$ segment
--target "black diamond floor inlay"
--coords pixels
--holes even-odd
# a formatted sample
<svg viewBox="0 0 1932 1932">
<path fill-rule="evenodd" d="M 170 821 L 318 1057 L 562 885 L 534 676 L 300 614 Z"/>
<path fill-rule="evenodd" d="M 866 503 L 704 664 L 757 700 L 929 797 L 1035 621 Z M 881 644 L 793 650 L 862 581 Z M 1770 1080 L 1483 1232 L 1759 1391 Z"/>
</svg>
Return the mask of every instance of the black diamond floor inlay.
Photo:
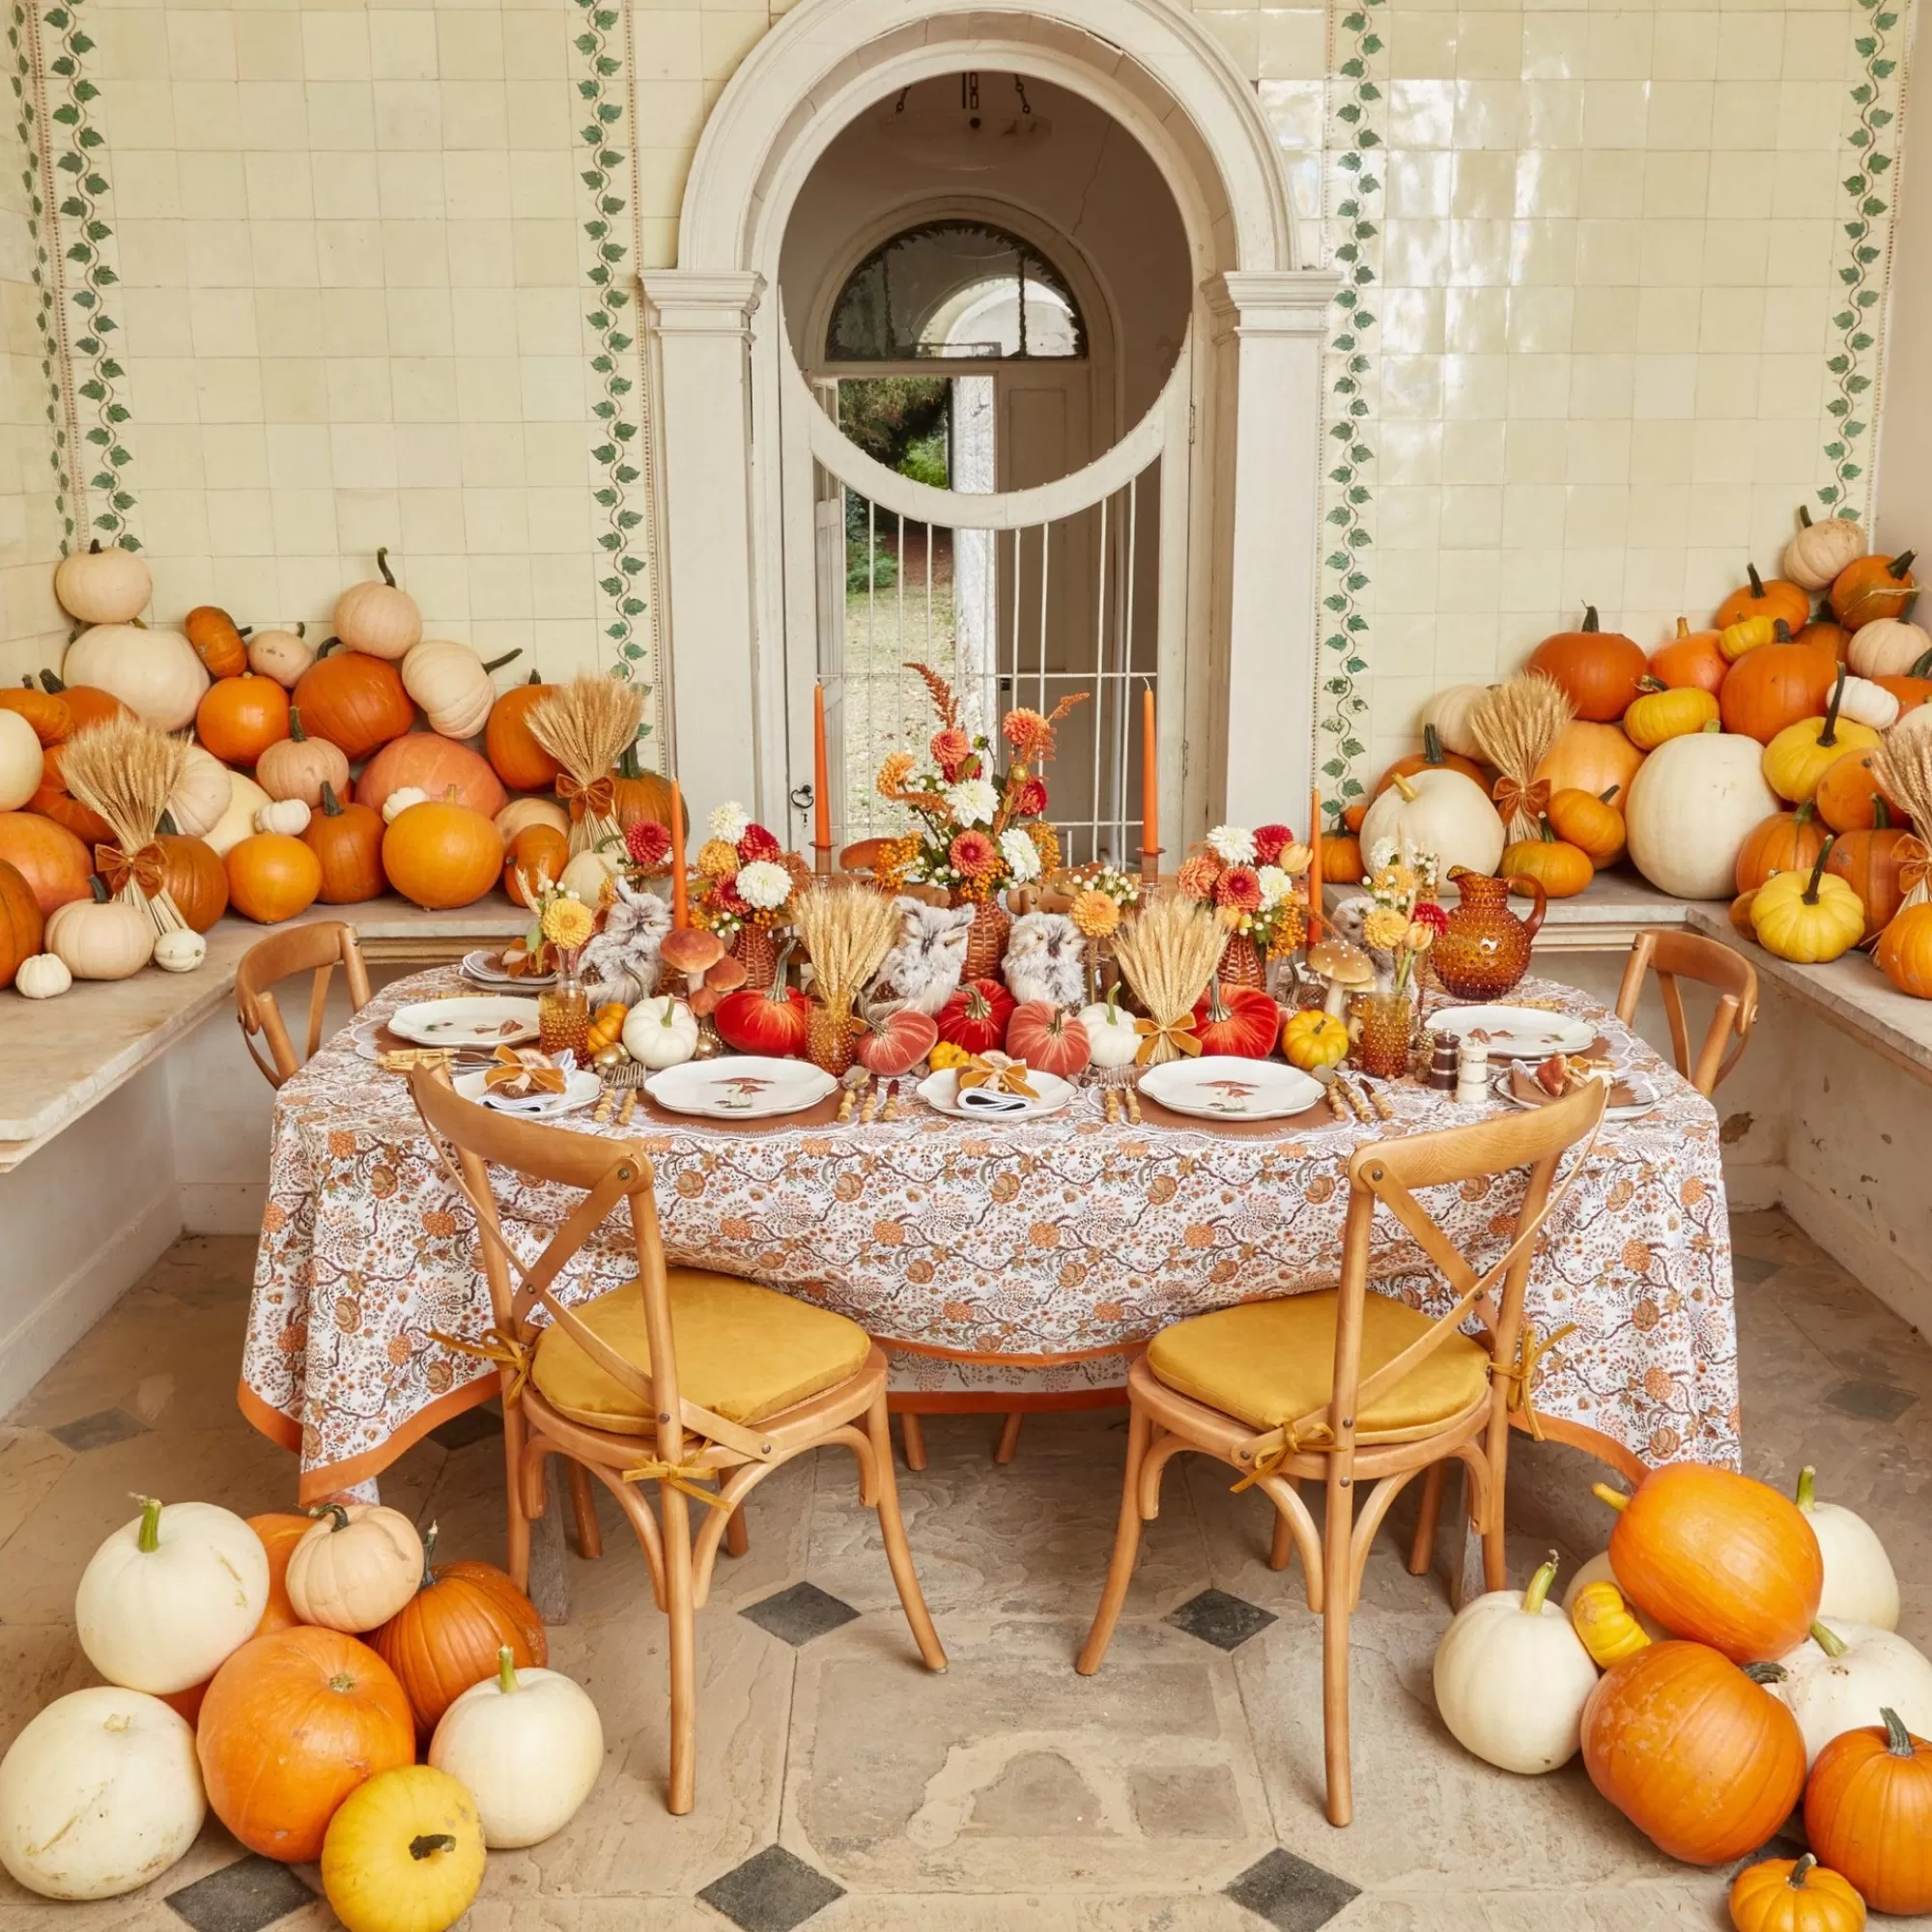
<svg viewBox="0 0 1932 1932">
<path fill-rule="evenodd" d="M 1749 1285 L 1761 1284 L 1779 1271 L 1780 1263 L 1734 1254 L 1732 1267 L 1735 1281 Z"/>
<path fill-rule="evenodd" d="M 456 1451 L 487 1437 L 502 1435 L 501 1416 L 491 1406 L 480 1406 L 458 1413 L 429 1432 L 431 1438 L 447 1450 Z"/>
<path fill-rule="evenodd" d="M 1239 1598 L 1211 1587 L 1180 1605 L 1166 1620 L 1169 1624 L 1225 1651 L 1232 1651 L 1277 1620 L 1275 1615 Z"/>
<path fill-rule="evenodd" d="M 197 1932 L 255 1932 L 315 1902 L 316 1896 L 288 1866 L 260 1856 L 249 1856 L 167 1895 L 164 1903 Z"/>
<path fill-rule="evenodd" d="M 77 1453 L 107 1447 L 147 1432 L 148 1425 L 126 1410 L 119 1407 L 99 1411 L 52 1429 L 48 1433 L 69 1449 Z"/>
<path fill-rule="evenodd" d="M 1280 1848 L 1267 1854 L 1225 1888 L 1225 1895 L 1281 1932 L 1313 1932 L 1329 1921 L 1359 1894 L 1357 1887 Z"/>
<path fill-rule="evenodd" d="M 1858 1378 L 1840 1382 L 1822 1396 L 1824 1404 L 1853 1418 L 1889 1424 L 1896 1421 L 1918 1399 L 1913 1392 L 1880 1380 Z"/>
<path fill-rule="evenodd" d="M 775 1845 L 757 1854 L 696 1894 L 745 1932 L 790 1932 L 844 1894 L 842 1888 L 782 1848 Z"/>
<path fill-rule="evenodd" d="M 859 1613 L 848 1605 L 809 1582 L 801 1582 L 746 1607 L 741 1614 L 781 1639 L 797 1648 L 856 1618 Z"/>
</svg>

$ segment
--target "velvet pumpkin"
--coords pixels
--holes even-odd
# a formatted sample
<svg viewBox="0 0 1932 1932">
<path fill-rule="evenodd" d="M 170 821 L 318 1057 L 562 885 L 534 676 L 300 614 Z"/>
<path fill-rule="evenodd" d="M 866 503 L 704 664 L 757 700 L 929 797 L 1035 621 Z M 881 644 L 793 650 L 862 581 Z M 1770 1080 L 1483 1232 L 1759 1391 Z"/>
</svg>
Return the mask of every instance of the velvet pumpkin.
<svg viewBox="0 0 1932 1932">
<path fill-rule="evenodd" d="M 1378 796 L 1392 783 L 1397 776 L 1409 777 L 1420 771 L 1446 767 L 1457 770 L 1487 787 L 1488 776 L 1481 765 L 1474 759 L 1445 752 L 1434 725 L 1426 724 L 1423 728 L 1424 746 L 1422 752 L 1398 758 L 1383 772 L 1372 789 L 1371 798 Z"/>
<path fill-rule="evenodd" d="M 556 687 L 543 683 L 533 670 L 528 681 L 500 694 L 490 713 L 484 731 L 485 753 L 504 785 L 513 791 L 542 791 L 553 786 L 562 767 L 537 741 L 528 726 L 528 712 Z"/>
<path fill-rule="evenodd" d="M 807 1048 L 810 1004 L 803 992 L 786 985 L 786 963 L 791 948 L 788 943 L 781 952 L 772 984 L 764 989 L 742 988 L 724 995 L 713 1018 L 714 1027 L 726 1044 L 741 1053 L 779 1058 L 803 1057 Z"/>
<path fill-rule="evenodd" d="M 204 747 L 220 761 L 231 766 L 253 767 L 269 748 L 291 735 L 289 694 L 274 680 L 245 671 L 236 676 L 217 679 L 203 696 L 195 715 L 196 733 Z"/>
<path fill-rule="evenodd" d="M 415 1727 L 408 1698 L 392 1671 L 374 1651 L 348 1634 L 308 1625 L 256 1636 L 232 1655 L 216 1672 L 202 1706 L 195 1743 L 210 1804 L 231 1833 L 252 1851 L 286 1863 L 311 1862 L 320 1856 L 327 1824 L 344 1799 L 372 1775 L 414 1762 Z"/>
<path fill-rule="evenodd" d="M 1833 582 L 1830 593 L 1831 607 L 1839 623 L 1854 634 L 1873 620 L 1901 617 L 1911 606 L 1916 583 L 1911 568 L 1915 553 L 1909 550 L 1894 556 L 1868 554 L 1846 565 Z"/>
<path fill-rule="evenodd" d="M 13 711 L 27 721 L 43 749 L 56 745 L 71 737 L 76 727 L 72 710 L 62 696 L 41 690 L 24 678 L 19 688 L 0 688 L 0 710 Z"/>
<path fill-rule="evenodd" d="M 866 1016 L 864 1030 L 854 1037 L 852 1048 L 854 1058 L 876 1078 L 887 1079 L 907 1074 L 928 1055 L 939 1038 L 936 1019 L 915 1008 L 904 1005 L 888 1013 Z"/>
<path fill-rule="evenodd" d="M 503 856 L 501 841 L 490 818 L 454 798 L 425 800 L 401 811 L 384 833 L 382 856 L 384 872 L 397 892 L 429 910 L 448 910 L 471 904 L 497 884 Z"/>
<path fill-rule="evenodd" d="M 1736 861 L 1736 889 L 1740 894 L 1753 891 L 1776 872 L 1809 869 L 1826 847 L 1827 834 L 1817 821 L 1814 806 L 1809 800 L 1793 811 L 1777 811 L 1764 818 L 1746 838 Z"/>
<path fill-rule="evenodd" d="M 1598 870 L 1612 865 L 1624 854 L 1627 834 L 1623 815 L 1617 802 L 1622 788 L 1612 786 L 1603 796 L 1569 786 L 1551 794 L 1547 818 L 1557 837 L 1577 847 Z"/>
<path fill-rule="evenodd" d="M 1580 847 L 1557 838 L 1547 815 L 1541 819 L 1538 838 L 1514 841 L 1504 849 L 1498 867 L 1499 876 L 1532 879 L 1541 885 L 1547 897 L 1558 898 L 1578 895 L 1590 885 L 1596 870 L 1587 854 Z"/>
<path fill-rule="evenodd" d="M 1767 743 L 1786 726 L 1822 712 L 1840 667 L 1837 658 L 1823 646 L 1799 642 L 1786 637 L 1746 654 L 1732 668 L 1718 697 L 1724 730 Z"/>
<path fill-rule="evenodd" d="M 534 824 L 520 832 L 507 847 L 503 874 L 503 889 L 514 904 L 528 906 L 531 902 L 524 893 L 518 877 L 520 872 L 536 886 L 544 879 L 554 883 L 560 879 L 570 858 L 567 835 L 547 824 Z"/>
<path fill-rule="evenodd" d="M 1645 757 L 1618 725 L 1577 719 L 1564 727 L 1551 751 L 1536 768 L 1534 779 L 1548 782 L 1553 792 L 1574 787 L 1602 796 L 1608 788 L 1618 787 L 1618 804 L 1627 810 L 1631 785 Z"/>
<path fill-rule="evenodd" d="M 1878 808 L 1884 804 L 1894 822 L 1902 822 L 1904 816 L 1881 791 L 1873 767 L 1873 753 L 1868 749 L 1845 753 L 1823 776 L 1812 798 L 1819 817 L 1832 830 L 1839 833 L 1869 829 L 1878 822 Z"/>
<path fill-rule="evenodd" d="M 939 1038 L 976 1055 L 1002 1049 L 1007 1028 L 1016 1004 L 1004 985 L 990 978 L 966 980 L 948 1000 L 937 1016 Z"/>
<path fill-rule="evenodd" d="M 1726 1862 L 1758 1848 L 1782 1825 L 1805 1785 L 1805 1752 L 1797 1722 L 1785 1706 L 1717 1651 L 1698 1642 L 1669 1640 L 1649 1644 L 1606 1672 L 1588 1698 L 1582 1714 L 1581 1745 L 1585 1767 L 1598 1791 L 1670 1856 L 1700 1866 Z"/>
<path fill-rule="evenodd" d="M 491 819 L 508 803 L 502 784 L 486 759 L 466 746 L 433 732 L 408 732 L 382 748 L 366 764 L 356 782 L 356 800 L 380 812 L 392 792 L 407 788 L 419 789 L 432 799 L 443 799 L 453 790 L 458 802 Z"/>
<path fill-rule="evenodd" d="M 1874 826 L 1842 834 L 1833 843 L 1826 861 L 1827 870 L 1850 884 L 1864 909 L 1865 924 L 1861 944 L 1878 937 L 1902 907 L 1904 892 L 1900 871 L 1917 844 L 1908 829 L 1891 824 L 1889 810 L 1882 797 L 1876 800 Z"/>
<path fill-rule="evenodd" d="M 1678 617 L 1675 637 L 1651 654 L 1648 663 L 1648 674 L 1664 688 L 1674 690 L 1700 689 L 1715 695 L 1721 687 L 1730 666 L 1719 646 L 1719 634 L 1712 630 L 1691 632 L 1684 618 Z"/>
<path fill-rule="evenodd" d="M 236 910 L 259 923 L 276 924 L 296 916 L 317 900 L 323 871 L 317 854 L 299 838 L 284 834 L 257 833 L 239 840 L 226 855 L 230 900 Z"/>
<path fill-rule="evenodd" d="M 1932 1744 L 1910 1733 L 1894 1711 L 1884 1709 L 1877 1727 L 1849 1730 L 1831 1740 L 1818 1754 L 1804 1799 L 1804 1829 L 1815 1852 L 1861 1891 L 1873 1910 L 1902 1916 L 1932 1912 Z"/>
<path fill-rule="evenodd" d="M 16 867 L 0 860 L 0 989 L 13 985 L 21 964 L 41 952 L 44 925 L 43 916 L 29 883 Z"/>
<path fill-rule="evenodd" d="M 356 651 L 326 649 L 298 680 L 291 696 L 309 731 L 338 746 L 352 763 L 367 758 L 382 746 L 411 729 L 415 710 L 393 665 Z"/>
<path fill-rule="evenodd" d="M 1085 1025 L 1074 1014 L 1044 1000 L 1018 1004 L 1009 1023 L 1006 1051 L 1014 1059 L 1025 1063 L 1030 1068 L 1067 1079 L 1075 1078 L 1092 1061 L 1092 1046 Z"/>
<path fill-rule="evenodd" d="M 385 828 L 380 814 L 357 802 L 339 802 L 332 784 L 323 784 L 321 806 L 299 837 L 320 862 L 322 878 L 315 897 L 325 904 L 359 903 L 382 895 L 388 886 L 381 858 Z"/>
<path fill-rule="evenodd" d="M 61 906 L 88 896 L 92 862 L 88 847 L 67 827 L 33 811 L 0 812 L 0 860 L 14 868 L 25 880 L 43 918 Z M 103 825 L 102 838 L 110 836 Z"/>
<path fill-rule="evenodd" d="M 244 639 L 228 612 L 214 606 L 199 606 L 189 611 L 183 622 L 183 632 L 212 677 L 218 680 L 236 677 L 247 668 L 248 660 Z"/>
<path fill-rule="evenodd" d="M 1932 999 L 1932 901 L 1904 907 L 1884 929 L 1872 957 L 1880 970 L 1896 989 L 1913 997 Z"/>
<path fill-rule="evenodd" d="M 1281 1010 L 1271 996 L 1258 989 L 1231 984 L 1217 980 L 1210 981 L 1207 995 L 1193 1009 L 1193 1023 L 1204 1055 L 1266 1059 L 1272 1054 L 1281 1027 Z"/>
<path fill-rule="evenodd" d="M 1528 659 L 1526 668 L 1550 677 L 1568 696 L 1579 720 L 1606 724 L 1619 720 L 1639 693 L 1639 682 L 1648 668 L 1645 654 L 1634 640 L 1620 634 L 1603 632 L 1595 606 L 1587 608 L 1579 630 L 1553 634 L 1537 646 Z"/>
</svg>

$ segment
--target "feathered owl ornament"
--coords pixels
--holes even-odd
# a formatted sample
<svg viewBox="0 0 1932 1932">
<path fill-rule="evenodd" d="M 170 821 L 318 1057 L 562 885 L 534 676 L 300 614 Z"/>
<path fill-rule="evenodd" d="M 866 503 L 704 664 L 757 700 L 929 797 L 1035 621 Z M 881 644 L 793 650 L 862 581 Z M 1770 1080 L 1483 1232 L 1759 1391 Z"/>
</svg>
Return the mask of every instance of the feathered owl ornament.
<svg viewBox="0 0 1932 1932">
<path fill-rule="evenodd" d="M 894 901 L 902 919 L 899 939 L 882 963 L 874 983 L 876 991 L 936 1016 L 958 986 L 965 963 L 969 936 L 975 916 L 974 907 L 935 907 L 907 895 Z"/>
<path fill-rule="evenodd" d="M 1085 940 L 1070 918 L 1063 914 L 1037 912 L 1023 915 L 1013 922 L 1001 967 L 1008 986 L 1018 1002 L 1042 1001 L 1057 1007 L 1078 1007 L 1086 998 Z"/>
<path fill-rule="evenodd" d="M 670 927 L 670 913 L 664 900 L 618 878 L 613 881 L 615 899 L 606 914 L 605 925 L 584 947 L 581 966 L 592 1006 L 615 1001 L 631 1007 L 651 995 L 658 980 L 660 945 Z"/>
</svg>

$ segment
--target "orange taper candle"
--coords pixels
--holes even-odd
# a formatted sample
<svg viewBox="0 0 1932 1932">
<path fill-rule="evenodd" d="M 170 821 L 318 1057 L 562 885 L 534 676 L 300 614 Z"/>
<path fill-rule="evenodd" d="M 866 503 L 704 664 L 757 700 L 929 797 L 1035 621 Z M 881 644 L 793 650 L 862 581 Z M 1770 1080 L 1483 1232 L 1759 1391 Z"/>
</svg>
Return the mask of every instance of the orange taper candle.
<svg viewBox="0 0 1932 1932">
<path fill-rule="evenodd" d="M 683 806 L 679 783 L 673 779 L 670 789 L 671 866 L 673 890 L 673 926 L 681 928 L 689 924 L 687 869 Z"/>
<path fill-rule="evenodd" d="M 813 741 L 814 849 L 820 870 L 829 870 L 829 857 L 832 841 L 823 684 L 815 684 L 813 697 Z"/>
<path fill-rule="evenodd" d="M 1157 747 L 1154 694 L 1151 685 L 1144 690 L 1143 718 L 1143 861 L 1155 861 L 1155 870 L 1160 850 L 1157 810 Z"/>
<path fill-rule="evenodd" d="M 1311 789 L 1309 846 L 1311 850 L 1308 930 L 1308 944 L 1313 945 L 1321 931 L 1323 870 L 1320 783 Z"/>
</svg>

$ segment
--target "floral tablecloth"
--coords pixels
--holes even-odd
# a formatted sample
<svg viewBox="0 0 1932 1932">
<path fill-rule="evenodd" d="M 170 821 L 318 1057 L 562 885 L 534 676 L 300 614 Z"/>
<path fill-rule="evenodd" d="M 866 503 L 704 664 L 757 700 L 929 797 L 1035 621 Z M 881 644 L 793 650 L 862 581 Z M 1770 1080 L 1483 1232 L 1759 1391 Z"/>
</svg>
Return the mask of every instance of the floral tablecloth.
<svg viewBox="0 0 1932 1932">
<path fill-rule="evenodd" d="M 632 1122 L 655 1164 L 668 1259 L 740 1273 L 840 1310 L 895 1350 L 894 1388 L 950 1406 L 978 1395 L 987 1406 L 1091 1403 L 1122 1382 L 1125 1357 L 1167 1322 L 1236 1301 L 1332 1285 L 1338 1269 L 1349 1155 L 1373 1135 L 1462 1123 L 1489 1113 L 1406 1085 L 1390 1091 L 1396 1122 L 1333 1122 L 1273 1140 L 1106 1122 L 1097 1092 L 1083 1092 L 1062 1114 L 1019 1125 L 954 1122 L 912 1102 L 903 1120 L 759 1132 Z M 252 1421 L 300 1454 L 305 1500 L 373 1475 L 432 1426 L 495 1391 L 496 1370 L 435 1342 L 430 1330 L 477 1336 L 490 1321 L 472 1217 L 431 1153 L 403 1079 L 359 1057 L 345 1032 L 280 1091 L 274 1111 L 270 1183 L 239 1393 Z M 1738 1461 L 1738 1383 L 1730 1253 L 1717 1118 L 1711 1105 L 1600 1006 L 1573 988 L 1529 980 L 1518 997 L 1561 1000 L 1663 1092 L 1649 1117 L 1605 1125 L 1585 1176 L 1552 1220 L 1527 1296 L 1540 1333 L 1575 1326 L 1544 1358 L 1536 1409 L 1597 1432 L 1645 1461 Z M 1452 1237 L 1478 1261 L 1499 1253 L 1524 1185 L 1520 1173 L 1428 1197 Z M 1405 1233 L 1383 1215 L 1372 1270 L 1378 1287 L 1422 1307 L 1451 1299 Z M 507 1230 L 529 1262 L 568 1206 L 562 1194 L 497 1176 Z M 620 1221 L 561 1278 L 565 1296 L 588 1298 L 631 1277 Z M 455 982 L 451 968 L 395 981 L 362 1016 L 367 1022 Z M 581 1114 L 571 1126 L 615 1135 Z"/>
</svg>

